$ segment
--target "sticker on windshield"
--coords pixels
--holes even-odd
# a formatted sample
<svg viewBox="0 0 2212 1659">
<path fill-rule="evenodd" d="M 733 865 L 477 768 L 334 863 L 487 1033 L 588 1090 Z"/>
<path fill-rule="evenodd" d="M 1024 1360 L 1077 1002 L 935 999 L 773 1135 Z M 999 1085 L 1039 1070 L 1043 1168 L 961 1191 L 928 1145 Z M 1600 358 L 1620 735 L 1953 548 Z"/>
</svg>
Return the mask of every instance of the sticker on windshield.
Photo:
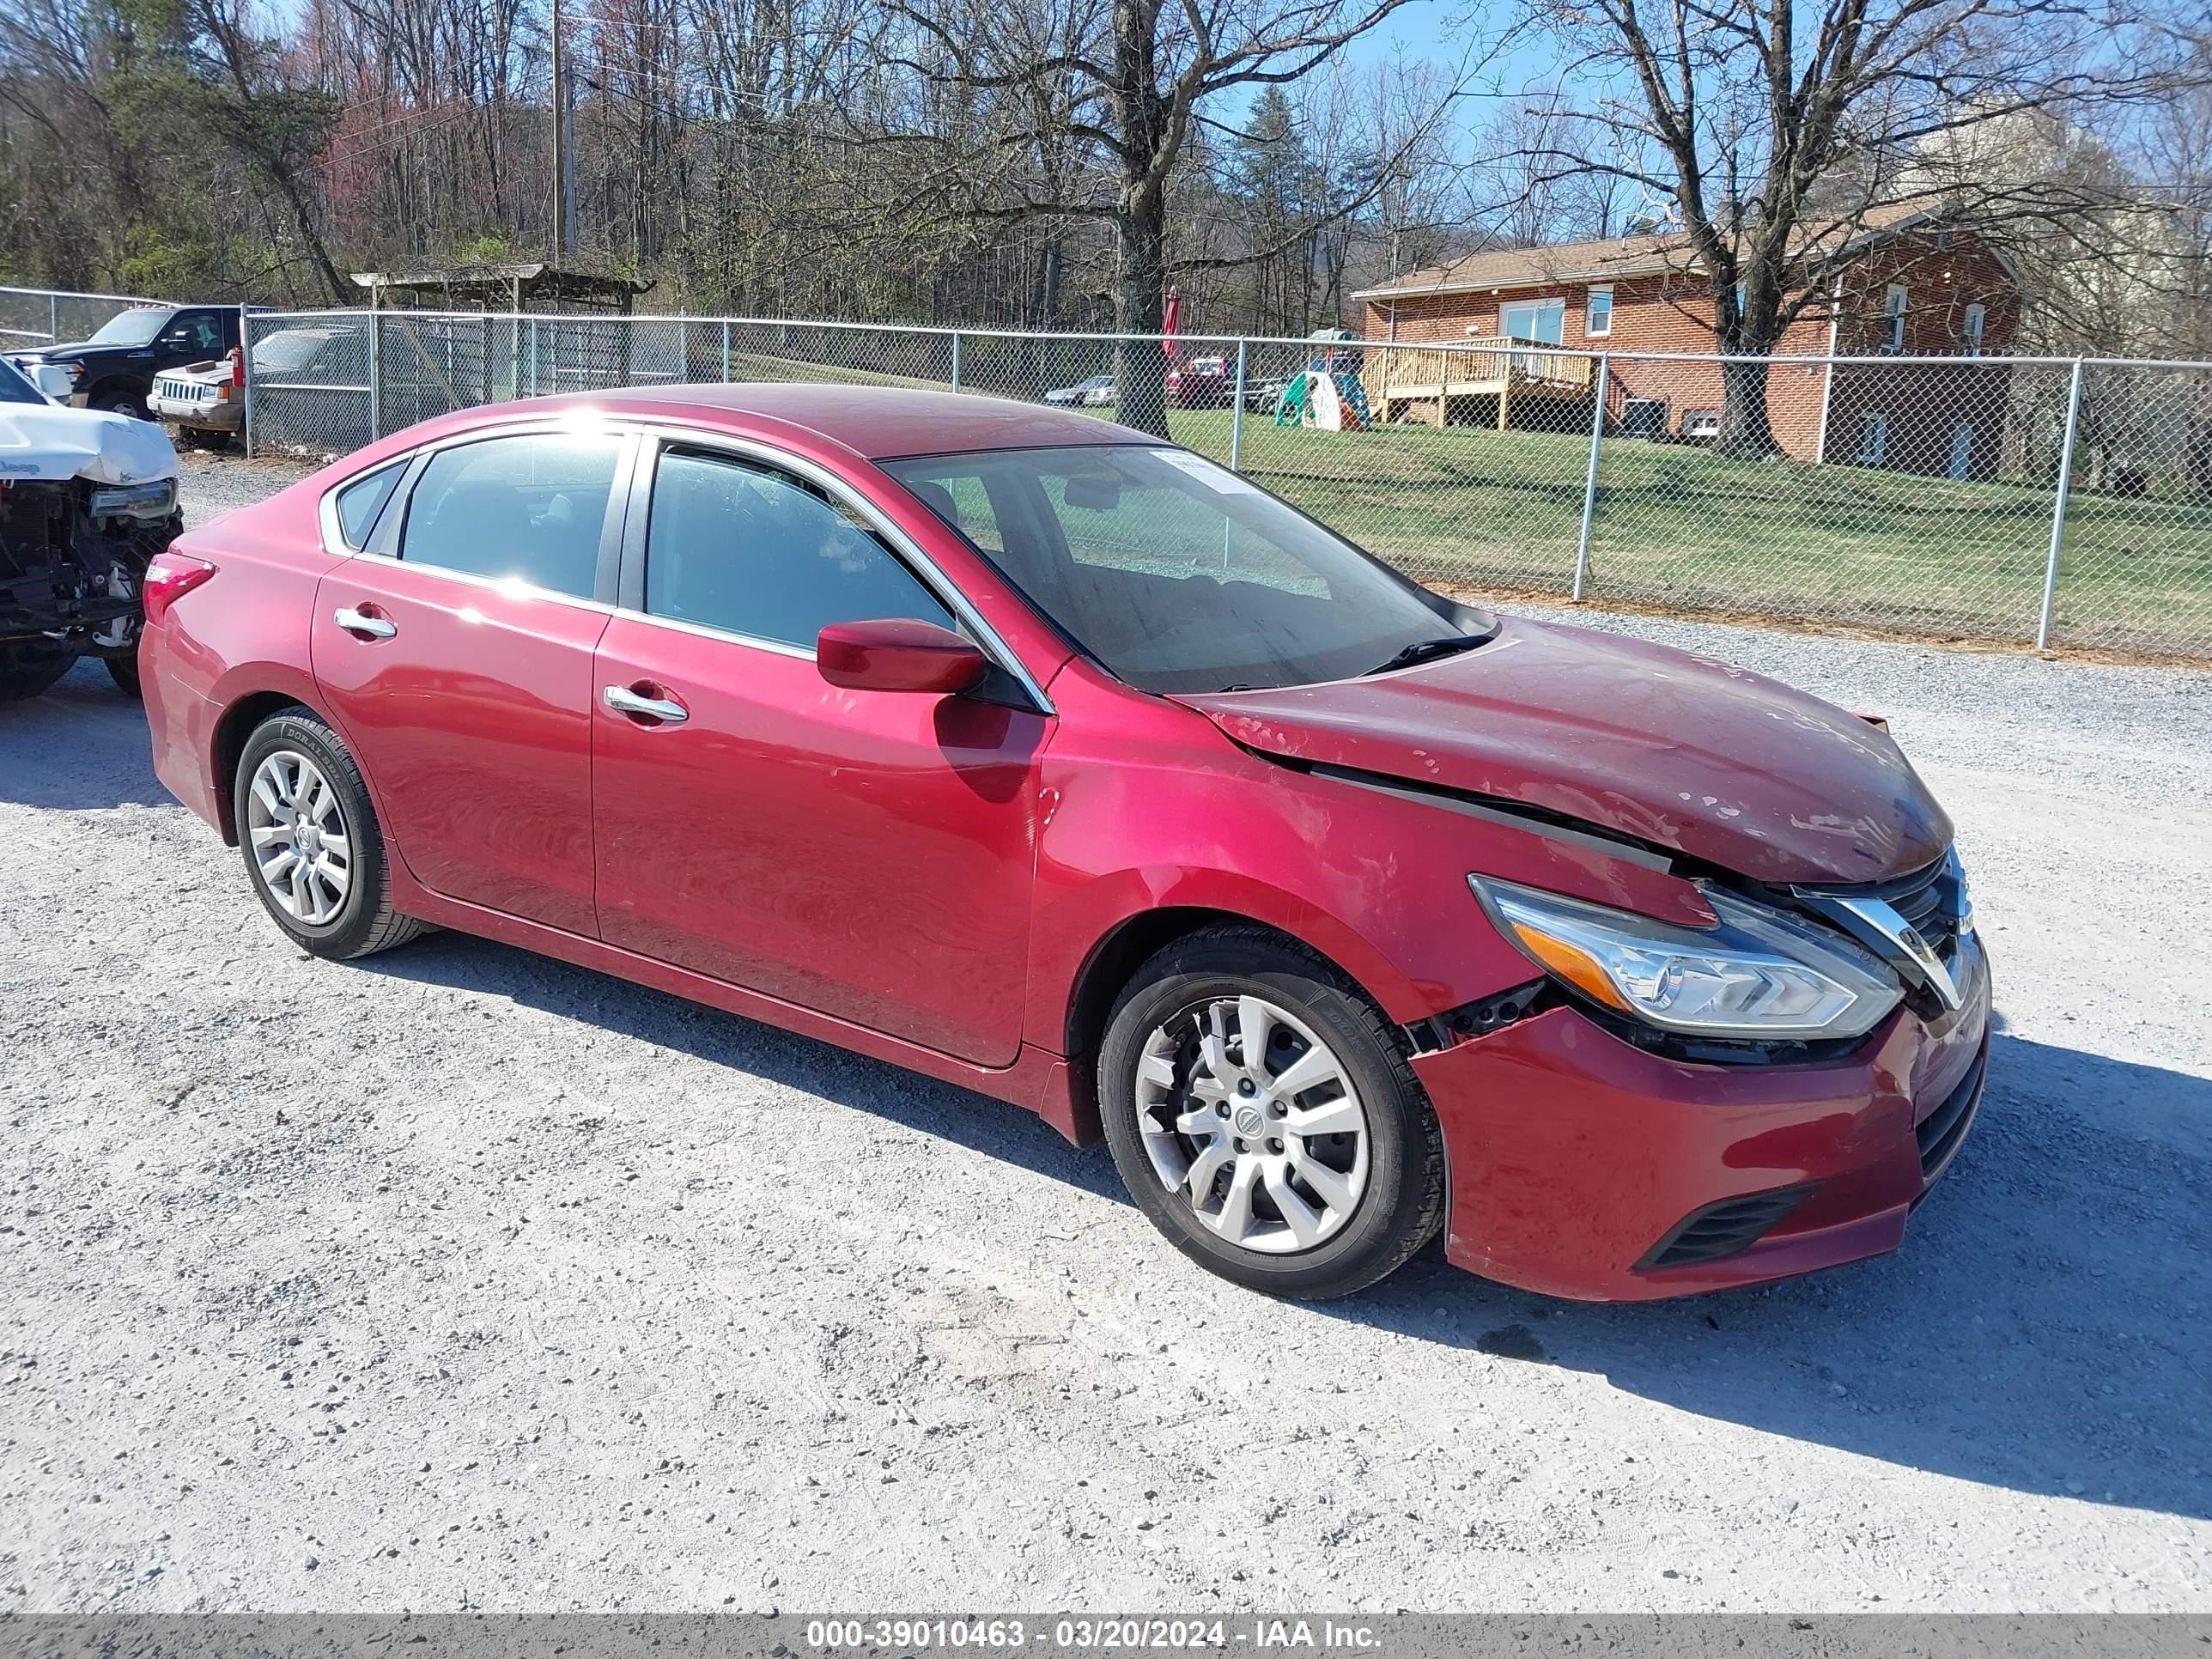
<svg viewBox="0 0 2212 1659">
<path fill-rule="evenodd" d="M 1257 488 L 1237 475 L 1194 453 L 1175 449 L 1154 449 L 1149 453 L 1192 477 L 1219 494 L 1261 494 Z"/>
</svg>

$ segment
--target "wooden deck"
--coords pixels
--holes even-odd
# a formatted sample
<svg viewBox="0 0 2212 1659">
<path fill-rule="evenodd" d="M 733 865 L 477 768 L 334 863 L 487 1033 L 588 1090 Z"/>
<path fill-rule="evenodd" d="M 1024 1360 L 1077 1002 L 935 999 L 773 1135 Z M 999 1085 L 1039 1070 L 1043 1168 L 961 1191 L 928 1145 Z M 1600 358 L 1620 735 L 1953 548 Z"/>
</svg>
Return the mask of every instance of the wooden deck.
<svg viewBox="0 0 2212 1659">
<path fill-rule="evenodd" d="M 1528 398 L 1553 402 L 1579 400 L 1589 394 L 1592 367 L 1590 358 L 1502 337 L 1469 339 L 1464 344 L 1371 347 L 1362 376 L 1376 421 L 1383 424 L 1398 416 L 1444 425 L 1454 398 L 1495 399 L 1497 428 L 1505 429 L 1513 402 Z"/>
</svg>

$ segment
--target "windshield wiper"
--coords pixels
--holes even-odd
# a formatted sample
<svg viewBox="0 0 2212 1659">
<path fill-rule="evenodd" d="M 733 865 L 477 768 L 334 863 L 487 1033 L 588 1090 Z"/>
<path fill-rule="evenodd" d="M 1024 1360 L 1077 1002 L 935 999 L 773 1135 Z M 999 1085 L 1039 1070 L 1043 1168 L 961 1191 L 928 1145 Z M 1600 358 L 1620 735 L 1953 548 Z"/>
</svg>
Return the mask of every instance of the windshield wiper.
<svg viewBox="0 0 2212 1659">
<path fill-rule="evenodd" d="M 1389 659 L 1364 672 L 1363 677 L 1382 673 L 1428 661 L 1482 644 L 1486 636 L 1472 636 L 1462 635 L 1419 641 L 1407 646 Z"/>
</svg>

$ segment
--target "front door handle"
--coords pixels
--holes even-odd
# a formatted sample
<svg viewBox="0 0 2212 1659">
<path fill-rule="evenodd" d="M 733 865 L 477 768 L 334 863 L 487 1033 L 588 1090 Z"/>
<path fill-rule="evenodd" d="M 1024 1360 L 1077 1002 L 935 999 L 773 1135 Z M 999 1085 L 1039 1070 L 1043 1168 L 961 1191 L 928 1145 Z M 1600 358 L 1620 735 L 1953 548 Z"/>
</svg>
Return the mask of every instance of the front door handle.
<svg viewBox="0 0 2212 1659">
<path fill-rule="evenodd" d="M 367 639 L 387 640 L 395 636 L 398 630 L 395 623 L 384 617 L 349 607 L 343 607 L 335 611 L 333 620 L 342 629 Z"/>
<path fill-rule="evenodd" d="M 646 696 L 623 686 L 610 685 L 603 689 L 603 699 L 609 708 L 634 719 L 652 720 L 662 724 L 679 724 L 688 720 L 690 712 L 683 704 L 672 700 Z"/>
</svg>

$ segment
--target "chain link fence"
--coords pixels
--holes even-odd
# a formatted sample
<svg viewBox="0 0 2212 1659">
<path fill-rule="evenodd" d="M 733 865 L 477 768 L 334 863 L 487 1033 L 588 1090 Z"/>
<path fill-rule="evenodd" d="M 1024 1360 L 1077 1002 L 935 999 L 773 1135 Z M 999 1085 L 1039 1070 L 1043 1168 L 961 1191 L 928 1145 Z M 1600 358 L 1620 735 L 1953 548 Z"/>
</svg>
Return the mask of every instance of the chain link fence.
<svg viewBox="0 0 2212 1659">
<path fill-rule="evenodd" d="M 464 406 L 552 393 L 692 382 L 821 381 L 931 387 L 1054 404 L 1140 424 L 1155 410 L 1174 441 L 1227 464 L 1426 582 L 1473 592 L 1651 605 L 1686 611 L 2212 660 L 2212 364 L 1997 358 L 1765 359 L 1753 368 L 1711 356 L 1579 351 L 1504 339 L 1432 345 L 1324 337 L 1299 340 L 1179 336 L 1171 357 L 1158 339 L 945 330 L 795 320 L 357 312 L 252 315 L 247 416 L 255 447 L 326 455 Z M 1729 443 L 1723 428 L 1754 405 L 1765 443 Z"/>
<path fill-rule="evenodd" d="M 24 349 L 58 343 L 70 343 L 85 340 L 114 316 L 129 308 L 171 303 L 143 297 L 0 287 L 0 349 Z"/>
</svg>

